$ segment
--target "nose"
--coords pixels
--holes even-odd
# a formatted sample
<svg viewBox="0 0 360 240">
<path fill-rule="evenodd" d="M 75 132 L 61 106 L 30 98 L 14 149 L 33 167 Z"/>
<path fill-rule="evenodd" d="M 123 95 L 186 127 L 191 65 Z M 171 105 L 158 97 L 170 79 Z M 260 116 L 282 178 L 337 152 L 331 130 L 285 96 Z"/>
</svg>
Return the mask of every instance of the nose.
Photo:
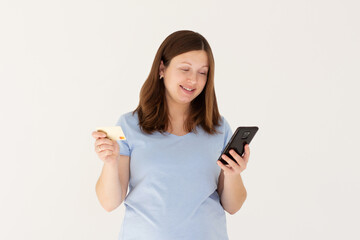
<svg viewBox="0 0 360 240">
<path fill-rule="evenodd" d="M 197 76 L 196 72 L 192 74 L 189 74 L 187 81 L 188 82 L 192 84 L 193 85 L 195 85 L 197 82 Z"/>
</svg>

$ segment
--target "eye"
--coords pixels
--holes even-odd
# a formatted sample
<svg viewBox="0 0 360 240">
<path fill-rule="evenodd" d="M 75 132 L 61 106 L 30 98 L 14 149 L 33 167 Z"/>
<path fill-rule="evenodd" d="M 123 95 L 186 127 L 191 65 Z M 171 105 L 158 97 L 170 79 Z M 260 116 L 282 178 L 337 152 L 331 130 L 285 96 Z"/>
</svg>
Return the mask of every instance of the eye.
<svg viewBox="0 0 360 240">
<path fill-rule="evenodd" d="M 184 71 L 189 71 L 189 69 L 180 69 Z"/>
<path fill-rule="evenodd" d="M 207 74 L 208 73 L 204 72 L 200 74 L 207 75 Z"/>
</svg>

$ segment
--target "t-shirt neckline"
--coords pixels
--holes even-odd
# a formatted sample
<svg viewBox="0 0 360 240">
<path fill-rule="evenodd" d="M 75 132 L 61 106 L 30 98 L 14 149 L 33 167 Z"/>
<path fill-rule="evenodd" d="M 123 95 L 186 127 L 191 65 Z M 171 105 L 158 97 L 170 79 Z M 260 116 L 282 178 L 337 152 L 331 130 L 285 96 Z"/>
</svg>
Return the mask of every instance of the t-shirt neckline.
<svg viewBox="0 0 360 240">
<path fill-rule="evenodd" d="M 169 135 L 171 135 L 175 137 L 184 137 L 192 133 L 193 132 L 190 132 L 184 135 L 177 135 L 170 133 L 166 131 L 164 132 L 167 133 Z"/>
</svg>

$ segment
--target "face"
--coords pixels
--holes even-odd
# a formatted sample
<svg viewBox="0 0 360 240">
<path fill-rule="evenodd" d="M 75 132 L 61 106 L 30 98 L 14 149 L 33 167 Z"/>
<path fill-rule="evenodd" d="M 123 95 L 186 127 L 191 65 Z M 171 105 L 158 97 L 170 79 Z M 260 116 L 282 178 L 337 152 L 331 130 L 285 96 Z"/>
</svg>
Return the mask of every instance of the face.
<svg viewBox="0 0 360 240">
<path fill-rule="evenodd" d="M 170 61 L 169 67 L 165 68 L 162 61 L 160 66 L 159 73 L 164 77 L 163 79 L 166 90 L 166 97 L 168 101 L 170 101 L 182 104 L 188 104 L 200 94 L 204 88 L 205 84 L 206 84 L 209 66 L 208 65 L 208 58 L 207 53 L 203 50 L 198 50 L 194 51 L 190 51 L 176 56 Z"/>
</svg>

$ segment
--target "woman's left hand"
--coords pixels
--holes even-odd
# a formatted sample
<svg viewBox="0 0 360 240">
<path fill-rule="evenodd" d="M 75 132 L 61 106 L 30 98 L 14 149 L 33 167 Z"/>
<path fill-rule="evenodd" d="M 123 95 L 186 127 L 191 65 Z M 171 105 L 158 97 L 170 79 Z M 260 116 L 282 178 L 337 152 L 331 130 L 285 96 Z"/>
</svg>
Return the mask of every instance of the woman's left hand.
<svg viewBox="0 0 360 240">
<path fill-rule="evenodd" d="M 249 159 L 250 153 L 249 143 L 244 146 L 244 153 L 242 157 L 238 154 L 232 149 L 229 152 L 232 157 L 236 160 L 236 162 L 234 161 L 224 154 L 222 155 L 222 159 L 224 159 L 228 164 L 229 165 L 225 165 L 219 160 L 218 159 L 217 164 L 223 169 L 224 173 L 224 175 L 239 175 L 241 172 L 245 170 Z"/>
</svg>

